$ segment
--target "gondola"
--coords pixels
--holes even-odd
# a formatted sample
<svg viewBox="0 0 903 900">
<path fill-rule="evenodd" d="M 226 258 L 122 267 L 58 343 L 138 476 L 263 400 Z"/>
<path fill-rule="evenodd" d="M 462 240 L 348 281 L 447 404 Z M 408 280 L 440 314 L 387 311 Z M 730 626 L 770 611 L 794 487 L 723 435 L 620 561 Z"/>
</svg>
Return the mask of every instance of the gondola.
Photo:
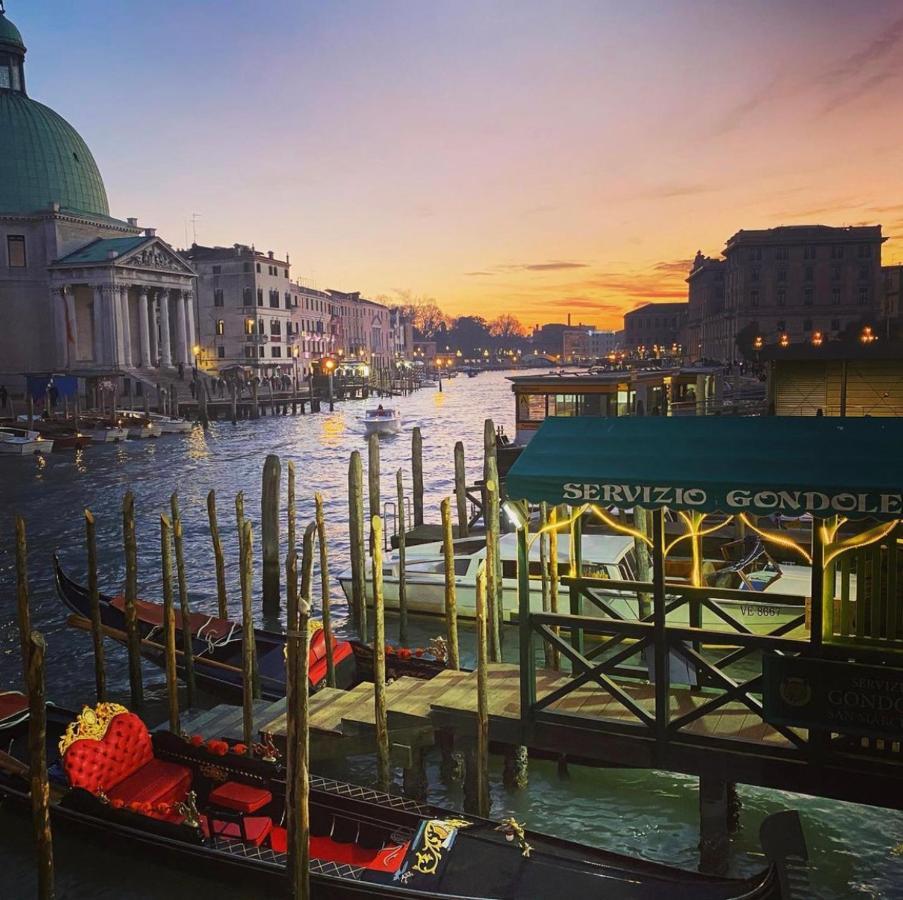
<svg viewBox="0 0 903 900">
<path fill-rule="evenodd" d="M 343 898 L 514 898 L 556 900 L 563 896 L 612 900 L 747 900 L 786 897 L 786 855 L 806 856 L 798 821 L 793 812 L 779 813 L 762 826 L 772 834 L 764 845 L 783 849 L 760 874 L 744 879 L 710 876 L 636 859 L 528 831 L 513 819 L 496 822 L 313 776 L 309 802 L 311 887 L 314 897 Z M 117 704 L 101 703 L 78 714 L 47 705 L 47 739 L 53 827 L 79 829 L 98 839 L 98 862 L 106 846 L 128 847 L 131 856 L 156 854 L 169 867 L 181 866 L 219 880 L 248 881 L 255 896 L 288 893 L 284 771 L 271 749 L 159 732 L 151 735 L 138 717 Z M 29 807 L 27 702 L 21 696 L 18 711 L 8 702 L 6 724 L 0 723 L 0 795 L 23 807 Z"/>
<path fill-rule="evenodd" d="M 210 693 L 227 701 L 242 702 L 242 630 L 239 623 L 193 612 L 190 618 L 195 677 L 198 685 Z M 285 634 L 263 629 L 254 629 L 262 699 L 275 701 L 285 696 Z M 333 652 L 337 687 L 347 689 L 363 681 L 373 680 L 373 648 L 359 641 L 336 640 L 333 636 Z M 140 599 L 136 604 L 142 656 L 160 667 L 164 667 L 163 605 Z M 444 662 L 424 651 L 387 648 L 387 678 L 403 676 L 430 678 L 444 669 Z M 58 557 L 54 557 L 55 581 L 59 597 L 71 613 L 69 624 L 82 629 L 90 628 L 90 596 L 87 589 L 67 576 L 61 566 Z M 124 597 L 100 594 L 100 616 L 105 635 L 125 646 L 127 642 Z M 325 635 L 321 628 L 311 634 L 309 667 L 311 692 L 325 685 L 327 673 Z M 183 667 L 181 618 L 176 614 L 177 664 L 180 675 L 184 674 Z"/>
</svg>

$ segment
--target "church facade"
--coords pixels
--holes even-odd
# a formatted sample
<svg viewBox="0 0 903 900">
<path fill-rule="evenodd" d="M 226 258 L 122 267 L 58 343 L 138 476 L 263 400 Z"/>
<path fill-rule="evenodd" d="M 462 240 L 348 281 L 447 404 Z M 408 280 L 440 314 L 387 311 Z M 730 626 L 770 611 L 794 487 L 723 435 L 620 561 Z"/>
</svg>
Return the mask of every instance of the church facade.
<svg viewBox="0 0 903 900">
<path fill-rule="evenodd" d="M 190 367 L 197 338 L 196 278 L 191 266 L 151 229 L 140 229 L 136 219 L 121 220 L 111 217 L 106 191 L 92 154 L 78 133 L 58 114 L 27 96 L 24 64 L 26 48 L 19 31 L 0 10 L 0 323 L 0 380 L 14 391 L 23 374 L 63 372 L 84 377 L 130 375 L 139 381 L 154 382 L 164 370 L 183 364 Z"/>
</svg>

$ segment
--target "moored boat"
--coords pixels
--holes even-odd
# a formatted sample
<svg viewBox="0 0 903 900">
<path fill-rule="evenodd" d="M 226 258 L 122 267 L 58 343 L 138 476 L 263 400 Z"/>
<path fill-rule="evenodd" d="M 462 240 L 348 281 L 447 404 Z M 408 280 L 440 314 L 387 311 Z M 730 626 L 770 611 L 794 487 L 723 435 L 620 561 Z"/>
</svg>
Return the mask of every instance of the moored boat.
<svg viewBox="0 0 903 900">
<path fill-rule="evenodd" d="M 71 424 L 71 420 L 37 419 L 33 419 L 32 428 L 42 437 L 53 441 L 53 452 L 83 449 L 92 442 L 89 434 L 83 432 Z M 18 423 L 26 423 L 28 417 L 21 414 L 18 418 Z"/>
<path fill-rule="evenodd" d="M 402 423 L 400 411 L 394 408 L 385 408 L 381 405 L 375 409 L 367 410 L 363 420 L 367 436 L 374 433 L 381 434 L 391 434 L 398 433 L 401 429 Z"/>
<path fill-rule="evenodd" d="M 527 830 L 515 820 L 492 821 L 313 776 L 308 800 L 311 895 L 334 898 L 390 898 L 555 900 L 563 895 L 612 900 L 778 900 L 788 855 L 807 857 L 796 814 L 788 811 L 768 819 L 761 830 L 783 838 L 762 840 L 766 851 L 775 854 L 760 873 L 744 879 L 705 875 L 601 850 Z M 96 840 L 98 859 L 112 846 L 128 847 L 130 855 L 158 856 L 168 867 L 179 864 L 218 880 L 248 879 L 257 897 L 287 890 L 286 771 L 268 744 L 243 744 L 158 731 L 151 735 L 139 717 L 115 703 L 101 703 L 78 714 L 47 705 L 48 763 L 53 774 L 50 802 L 52 826 L 81 831 Z M 30 808 L 28 734 L 24 696 L 0 724 L 0 794 L 23 811 Z"/>
<path fill-rule="evenodd" d="M 117 443 L 128 439 L 128 430 L 118 423 L 103 419 L 84 419 L 82 425 L 82 431 L 88 435 L 93 443 Z"/>
<path fill-rule="evenodd" d="M 27 429 L 21 429 L 2 427 L 0 431 L 0 454 L 21 456 L 50 453 L 53 449 L 53 441 L 42 437 L 37 431 L 31 431 Z"/>
<path fill-rule="evenodd" d="M 151 420 L 150 416 L 141 412 L 125 410 L 119 410 L 117 415 L 121 423 L 127 430 L 129 439 L 147 439 L 160 437 L 163 433 L 161 425 Z"/>
</svg>

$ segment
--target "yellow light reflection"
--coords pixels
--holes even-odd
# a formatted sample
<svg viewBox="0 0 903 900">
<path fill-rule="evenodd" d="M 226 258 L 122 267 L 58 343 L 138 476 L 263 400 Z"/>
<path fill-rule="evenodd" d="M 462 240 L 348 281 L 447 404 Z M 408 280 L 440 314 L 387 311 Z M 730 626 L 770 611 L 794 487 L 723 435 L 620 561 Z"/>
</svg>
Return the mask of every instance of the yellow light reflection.
<svg viewBox="0 0 903 900">
<path fill-rule="evenodd" d="M 824 567 L 826 567 L 837 557 L 848 550 L 866 546 L 879 542 L 893 531 L 898 525 L 900 520 L 895 520 L 890 522 L 881 524 L 859 534 L 851 536 L 831 545 L 825 547 Z"/>
<path fill-rule="evenodd" d="M 764 539 L 797 552 L 811 565 L 813 559 L 808 551 L 807 551 L 791 538 L 782 534 L 766 531 L 753 524 L 745 513 L 740 513 L 737 518 L 746 525 L 751 530 Z"/>
<path fill-rule="evenodd" d="M 330 447 L 339 447 L 346 430 L 346 424 L 343 415 L 334 414 L 322 419 L 321 432 L 321 437 L 324 444 Z"/>
</svg>

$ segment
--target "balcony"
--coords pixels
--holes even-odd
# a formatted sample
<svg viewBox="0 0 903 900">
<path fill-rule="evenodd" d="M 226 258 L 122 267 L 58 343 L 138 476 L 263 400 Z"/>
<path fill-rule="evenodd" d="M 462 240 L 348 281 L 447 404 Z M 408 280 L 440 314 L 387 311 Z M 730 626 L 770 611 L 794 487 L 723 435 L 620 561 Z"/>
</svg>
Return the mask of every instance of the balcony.
<svg viewBox="0 0 903 900">
<path fill-rule="evenodd" d="M 269 335 L 253 333 L 255 334 L 245 334 L 245 342 L 249 344 L 254 344 L 259 345 L 268 343 L 269 339 Z"/>
</svg>

